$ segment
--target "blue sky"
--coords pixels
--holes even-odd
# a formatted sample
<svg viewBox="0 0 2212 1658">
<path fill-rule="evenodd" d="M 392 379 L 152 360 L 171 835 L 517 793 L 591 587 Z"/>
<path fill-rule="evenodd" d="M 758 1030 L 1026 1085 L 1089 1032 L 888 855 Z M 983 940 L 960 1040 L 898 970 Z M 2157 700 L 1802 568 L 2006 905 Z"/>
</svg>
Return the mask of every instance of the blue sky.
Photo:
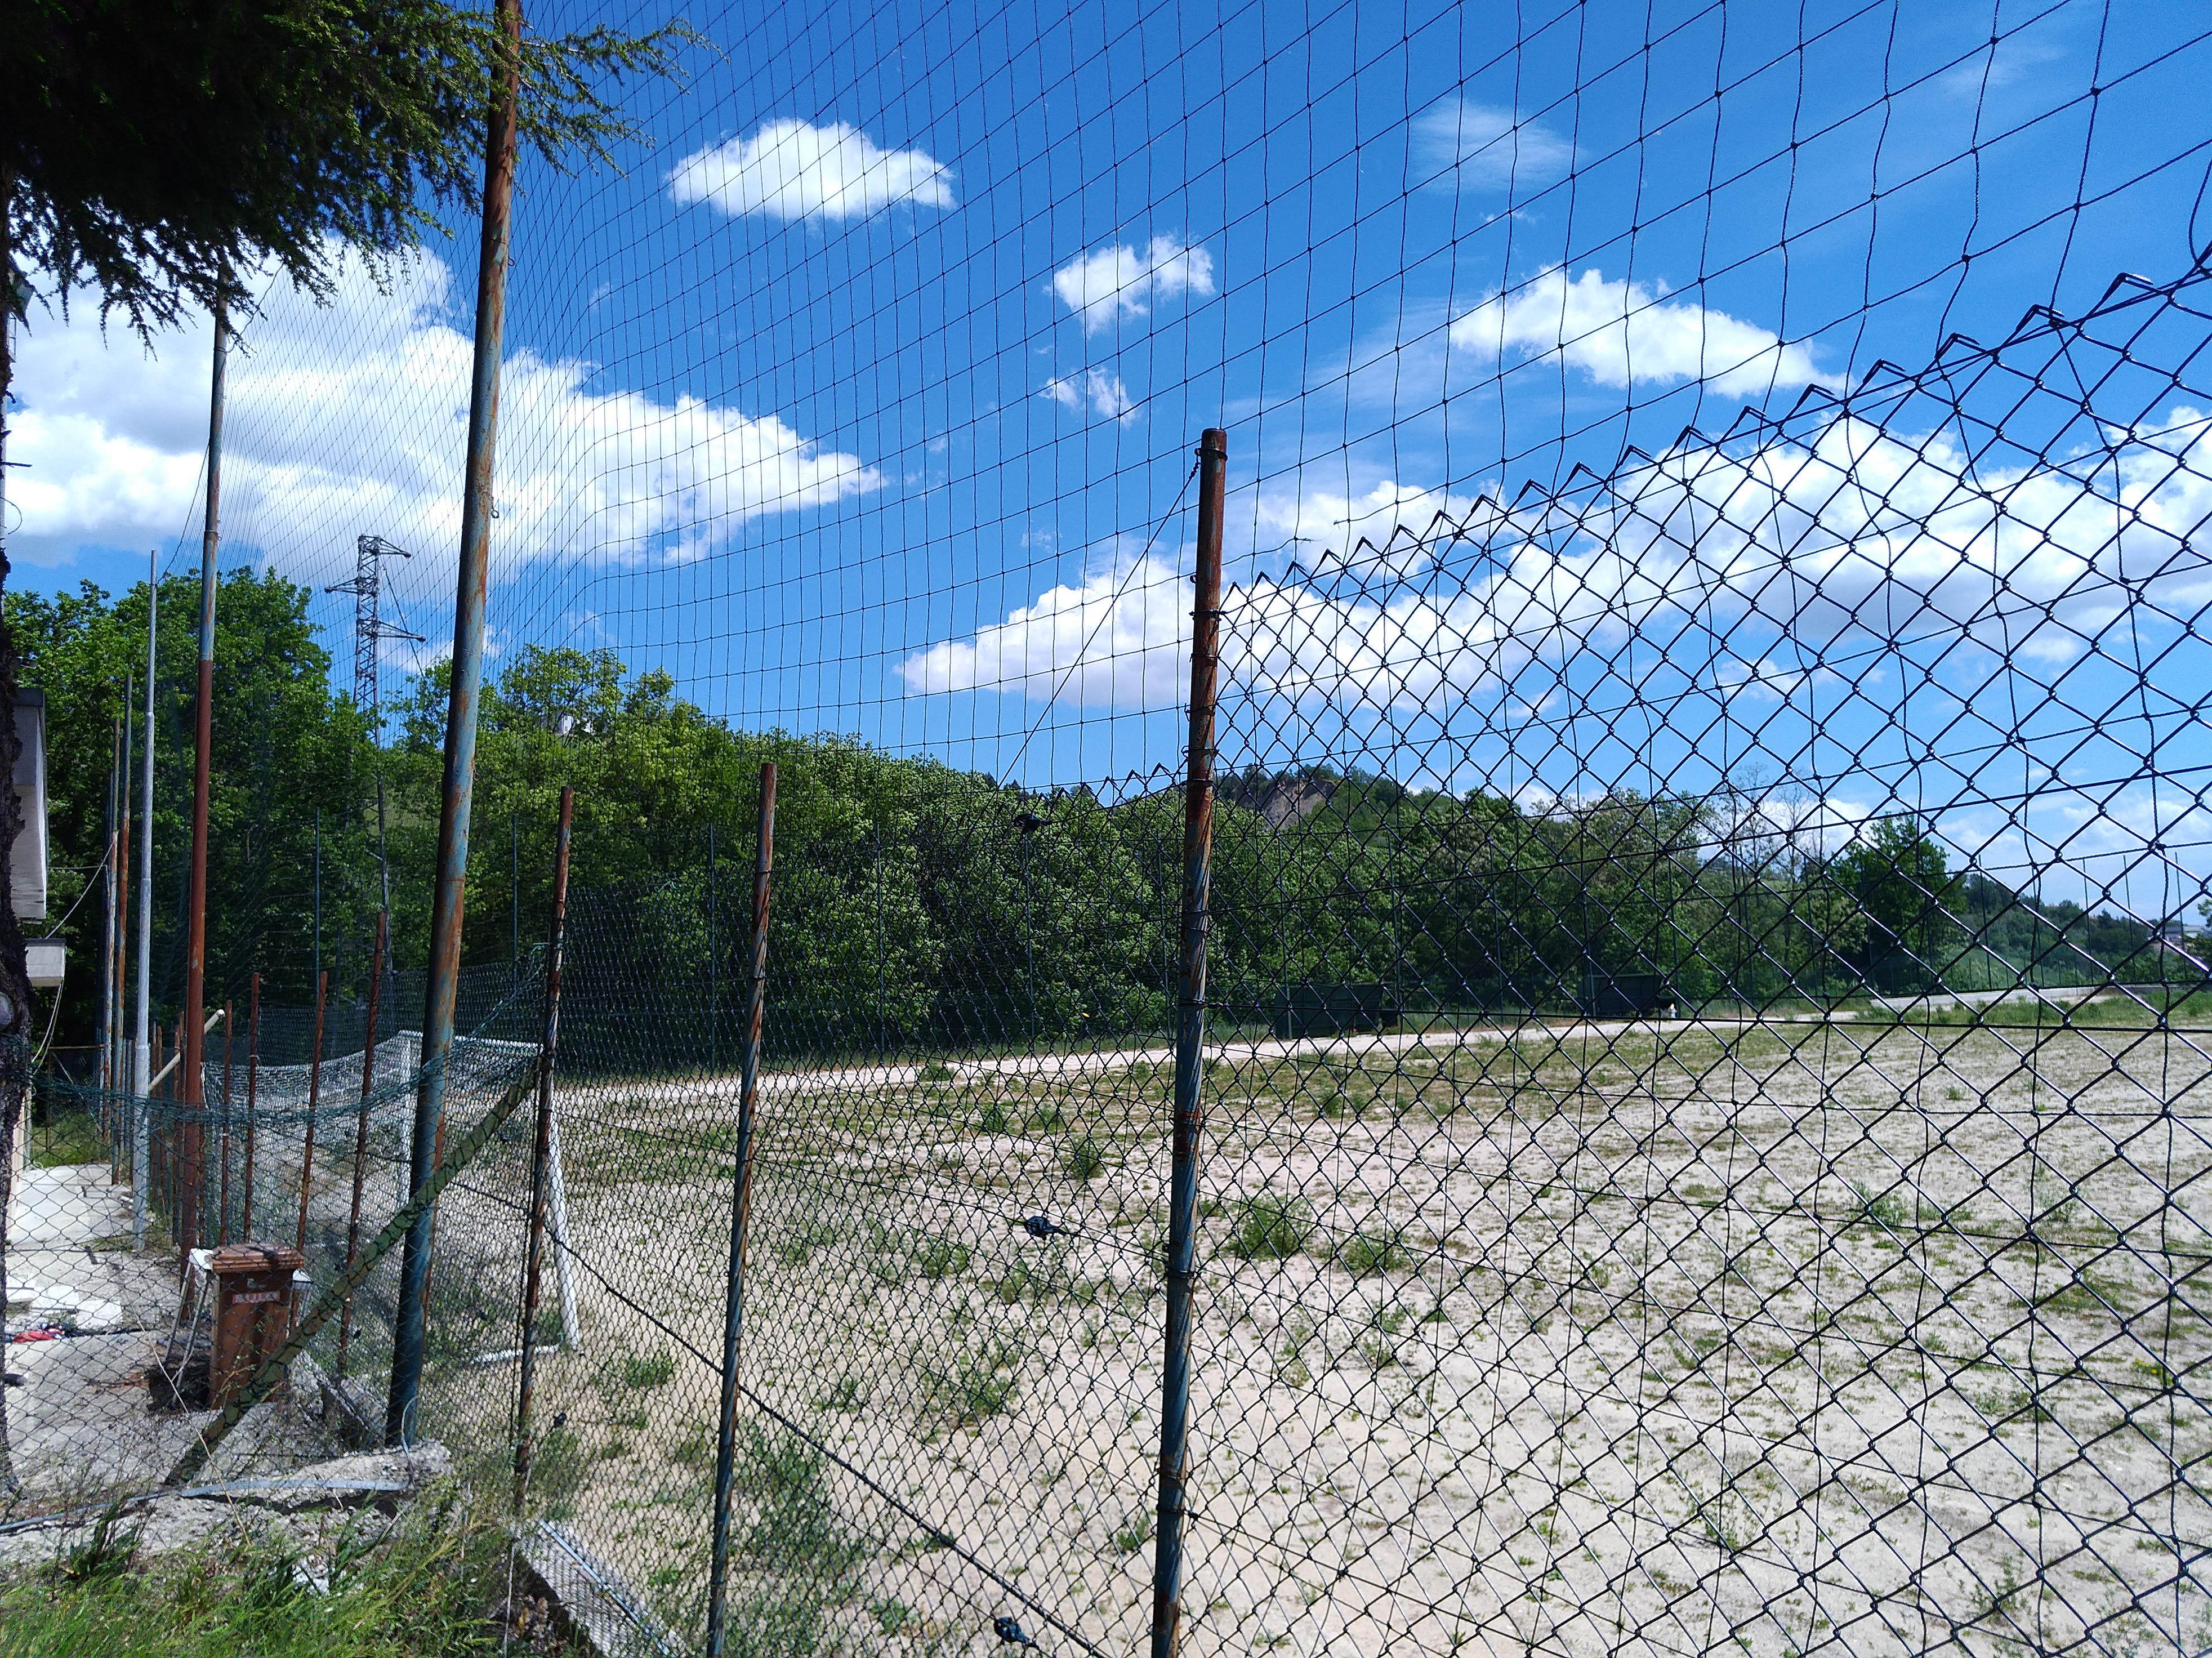
<svg viewBox="0 0 2212 1658">
<path fill-rule="evenodd" d="M 1566 795 L 1613 784 L 1741 792 L 1759 812 L 1832 835 L 1885 808 L 1949 812 L 1959 841 L 2169 908 L 2206 866 L 2200 780 L 2146 808 L 2140 760 L 2051 737 L 2074 766 L 2137 787 L 2039 847 L 1975 747 L 2021 694 L 2095 714 L 2126 686 L 2100 651 L 2168 630 L 2160 676 L 2198 661 L 2196 586 L 2162 565 L 2171 618 L 2075 620 L 2070 644 L 1987 616 L 1937 641 L 1939 573 L 1832 580 L 1888 616 L 1911 593 L 1921 645 L 1869 655 L 1848 629 L 1762 622 L 1727 571 L 1686 607 L 1679 568 L 1653 610 L 1594 585 L 1593 534 L 1630 574 L 1680 566 L 1619 511 L 1561 531 L 1494 518 L 1481 556 L 1424 540 L 1438 513 L 1463 527 L 1489 498 L 1680 450 L 1680 437 L 1856 384 L 1880 359 L 1917 368 L 1955 331 L 1994 343 L 2036 304 L 2079 313 L 2123 270 L 2170 282 L 2212 237 L 2205 14 L 2191 5 L 1574 6 L 1469 7 L 756 8 L 707 16 L 686 83 L 642 89 L 620 170 L 563 179 L 532 164 L 517 212 L 493 644 L 609 644 L 741 725 L 843 732 L 1040 785 L 1143 776 L 1175 763 L 1191 520 L 1181 490 L 1202 426 L 1231 433 L 1230 577 L 1252 598 L 1231 623 L 1245 665 L 1224 757 L 1355 761 L 1446 786 Z M 448 631 L 473 234 L 377 292 L 356 277 L 328 311 L 273 292 L 234 374 L 225 558 L 271 562 L 318 586 L 350 574 L 353 537 L 380 532 L 422 555 L 391 579 L 408 622 L 434 639 Z M 147 364 L 133 343 L 40 319 L 25 344 L 19 580 L 121 584 L 154 546 L 192 557 L 206 340 L 189 331 Z M 2033 493 L 2051 456 L 1993 401 L 1994 445 L 1957 434 L 1934 511 L 1998 483 Z M 2189 389 L 2150 377 L 2103 386 L 2079 431 L 2172 423 Z M 1954 416 L 1907 398 L 1844 472 L 1918 455 Z M 2188 512 L 2203 448 L 2186 425 L 2142 452 L 2168 457 L 2161 511 Z M 1279 634 L 1284 614 L 1361 637 L 1318 670 Z M 2145 714 L 2134 752 L 2188 724 L 2179 701 Z M 1769 438 L 1802 464 L 1827 415 Z M 2047 524 L 2026 557 L 2081 550 Z"/>
</svg>

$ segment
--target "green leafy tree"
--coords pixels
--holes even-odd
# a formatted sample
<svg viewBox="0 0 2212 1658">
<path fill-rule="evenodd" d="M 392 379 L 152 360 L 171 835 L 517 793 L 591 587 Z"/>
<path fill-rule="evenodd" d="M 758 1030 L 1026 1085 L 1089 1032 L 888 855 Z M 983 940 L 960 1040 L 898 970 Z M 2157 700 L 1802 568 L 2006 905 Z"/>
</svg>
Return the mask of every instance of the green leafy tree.
<svg viewBox="0 0 2212 1658">
<path fill-rule="evenodd" d="M 608 142 L 629 130 L 598 88 L 610 75 L 665 70 L 682 29 L 636 37 L 600 27 L 547 41 L 522 33 L 517 0 L 498 0 L 490 15 L 433 0 L 216 0 L 163 7 L 110 0 L 0 0 L 0 478 L 3 480 L 13 327 L 28 321 L 33 301 L 65 307 L 74 288 L 88 286 L 104 317 L 119 311 L 143 336 L 199 307 L 223 322 L 249 302 L 248 282 L 268 264 L 314 294 L 327 293 L 346 254 L 362 256 L 375 271 L 419 242 L 440 205 L 470 202 L 485 137 L 511 110 L 520 139 L 556 163 L 577 154 L 605 155 Z M 0 1169 L 6 1168 L 22 1097 L 32 997 L 6 875 L 21 817 L 12 790 L 0 789 Z M 14 727 L 16 652 L 0 627 L 0 771 L 12 774 L 21 748 Z M 0 1485 L 10 1479 L 0 1401 Z M 0 1173 L 0 1242 L 4 1242 L 5 1175 Z M 0 589 L 9 573 L 0 546 Z"/>
<path fill-rule="evenodd" d="M 323 926 L 332 947 L 366 932 L 374 912 L 374 884 L 345 875 L 374 867 L 366 812 L 375 761 L 365 720 L 330 687 L 331 659 L 308 619 L 309 590 L 274 574 L 240 569 L 228 574 L 217 588 L 216 677 L 225 690 L 215 705 L 210 795 L 209 999 L 243 993 L 248 974 L 262 970 L 269 999 L 301 1001 L 312 997 L 313 871 L 319 819 L 327 869 Z M 91 885 L 106 853 L 116 720 L 125 719 L 141 764 L 147 586 L 143 583 L 114 598 L 88 581 L 71 595 L 6 594 L 4 616 L 27 670 L 48 695 L 52 911 L 79 968 L 67 977 L 57 1041 L 89 1043 L 97 1017 L 102 911 Z M 179 990 L 182 943 L 174 878 L 187 853 L 197 635 L 179 622 L 198 611 L 198 577 L 178 574 L 162 581 L 156 671 L 155 981 L 159 1001 L 173 1005 Z M 124 708 L 125 684 L 137 675 L 134 708 Z"/>
<path fill-rule="evenodd" d="M 1957 880 L 1951 875 L 1943 847 L 1927 826 L 1913 817 L 1881 821 L 1871 834 L 1857 841 L 1837 859 L 1836 884 L 1854 897 L 1864 923 L 1861 954 L 1867 979 L 1876 990 L 1893 993 L 1920 991 L 1937 983 L 1957 933 L 1952 910 L 1960 907 Z"/>
</svg>

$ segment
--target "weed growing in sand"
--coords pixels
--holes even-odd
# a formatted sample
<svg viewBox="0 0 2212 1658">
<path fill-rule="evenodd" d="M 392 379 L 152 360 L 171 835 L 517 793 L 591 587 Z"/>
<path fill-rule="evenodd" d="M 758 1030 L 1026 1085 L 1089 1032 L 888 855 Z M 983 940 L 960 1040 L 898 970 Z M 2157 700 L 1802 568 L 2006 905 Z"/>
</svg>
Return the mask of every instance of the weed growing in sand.
<svg viewBox="0 0 2212 1658">
<path fill-rule="evenodd" d="M 1304 1250 L 1314 1228 L 1311 1207 L 1303 1199 L 1264 1193 L 1240 1201 L 1236 1225 L 1227 1247 L 1230 1254 L 1243 1260 L 1286 1259 Z"/>
</svg>

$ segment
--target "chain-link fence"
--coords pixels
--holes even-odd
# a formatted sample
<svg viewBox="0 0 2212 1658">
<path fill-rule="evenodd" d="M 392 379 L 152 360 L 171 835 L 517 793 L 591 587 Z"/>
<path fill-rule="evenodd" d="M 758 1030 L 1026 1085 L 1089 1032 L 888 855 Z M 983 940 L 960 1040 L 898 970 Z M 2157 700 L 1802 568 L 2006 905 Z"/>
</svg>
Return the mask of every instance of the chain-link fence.
<svg viewBox="0 0 2212 1658">
<path fill-rule="evenodd" d="M 445 1442 L 604 1644 L 678 1652 L 1337 1653 L 2134 1655 L 2212 1650 L 2211 942 L 2212 267 L 2203 249 L 2206 26 L 2185 9 L 1912 7 L 1035 8 L 916 17 L 832 4 L 708 13 L 696 79 L 627 105 L 667 163 L 530 184 L 516 216 L 466 954 L 489 959 L 460 1017 L 417 1399 L 403 1436 Z M 216 977 L 281 954 L 285 1007 L 230 1000 L 195 1110 L 42 1079 L 8 1218 L 9 1521 L 149 1490 L 216 1418 L 183 1242 L 293 1247 L 315 1297 L 404 1217 L 423 981 L 301 1006 L 322 967 L 357 981 L 378 912 L 415 960 L 428 939 L 447 691 L 434 668 L 341 759 L 326 653 L 384 544 L 395 616 L 440 635 L 462 451 L 434 440 L 467 399 L 466 274 L 432 254 L 308 301 L 272 288 L 230 364 L 216 747 Z M 400 1256 L 390 1255 L 195 1479 L 234 1481 L 384 1440 Z M 180 718 L 148 765 L 161 888 L 114 946 L 173 987 L 185 963 Z M 557 788 L 580 805 L 557 1066 L 537 1113 L 542 979 L 527 955 Z M 753 1037 L 755 768 L 781 767 L 761 1030 Z M 32 617 L 57 676 L 137 629 L 88 597 Z M 106 684 L 50 703 L 56 740 L 130 770 Z"/>
<path fill-rule="evenodd" d="M 13 1479 L 1 1518 L 9 1524 L 86 1511 L 160 1487 L 254 1369 L 225 1350 L 217 1330 L 234 1283 L 222 1277 L 225 1256 L 240 1247 L 273 1251 L 270 1271 L 241 1292 L 280 1305 L 289 1327 L 359 1259 L 408 1198 L 407 1131 L 420 1074 L 420 1034 L 404 1028 L 386 990 L 370 1071 L 367 1007 L 258 1008 L 258 1044 L 243 1029 L 229 1048 L 212 1032 L 200 1106 L 173 1098 L 173 1068 L 161 1065 L 149 1099 L 42 1074 L 27 1112 L 7 1233 L 9 1305 L 7 1446 Z M 487 1450 L 510 1444 L 511 1399 L 470 1387 L 471 1361 L 485 1350 L 516 1346 L 518 1239 L 501 1222 L 516 1206 L 514 1163 L 526 1192 L 530 1151 L 527 1118 L 507 1129 L 441 1204 L 440 1248 L 427 1323 L 444 1384 L 426 1407 L 438 1425 L 410 1424 L 407 1434 Z M 276 1397 L 248 1411 L 198 1478 L 213 1485 L 265 1477 L 384 1443 L 398 1262 L 381 1259 L 288 1373 Z M 448 1133 L 461 1136 L 538 1066 L 538 986 L 504 968 L 469 975 L 461 1037 L 449 1066 Z"/>
<path fill-rule="evenodd" d="M 1247 586 L 1223 600 L 1222 780 L 1215 809 L 1181 1637 L 1194 1649 L 1929 1652 L 2189 1650 L 2212 1636 L 2205 1573 L 2208 1331 L 2202 943 L 2130 896 L 2199 856 L 2206 838 L 2188 665 L 2202 662 L 2199 426 L 2153 429 L 2154 410 L 2203 393 L 2154 348 L 2203 322 L 2196 282 L 2111 301 L 1735 437 L 1347 560 L 1323 609 Z M 1127 1650 L 1155 1615 L 1182 799 L 1159 779 L 1048 798 L 973 780 L 896 824 L 780 852 L 747 1252 L 731 1628 L 758 1650 L 957 1649 L 1008 1615 L 1058 1649 Z M 735 1159 L 746 881 L 726 865 L 579 897 L 561 1102 L 582 1345 L 550 1364 L 542 1406 L 562 1419 L 538 1493 L 678 1643 L 702 1631 Z M 2100 511 L 2015 531 L 2037 467 L 2124 480 Z M 1980 575 L 1916 586 L 1908 534 L 1988 542 Z M 2143 802 L 2136 840 L 2068 841 L 2050 828 L 2085 798 Z M 1261 668 L 1298 628 L 1323 635 L 1304 695 Z M 1522 784 L 1562 744 L 1579 755 L 1583 789 L 1552 795 Z M 1879 423 L 1948 434 L 1908 454 L 1855 440 Z M 1425 611 L 1367 596 L 1387 562 L 1393 592 L 1419 564 Z M 1608 649 L 1601 673 L 1560 659 L 1566 631 Z M 1948 414 L 1899 412 L 1940 386 Z"/>
</svg>

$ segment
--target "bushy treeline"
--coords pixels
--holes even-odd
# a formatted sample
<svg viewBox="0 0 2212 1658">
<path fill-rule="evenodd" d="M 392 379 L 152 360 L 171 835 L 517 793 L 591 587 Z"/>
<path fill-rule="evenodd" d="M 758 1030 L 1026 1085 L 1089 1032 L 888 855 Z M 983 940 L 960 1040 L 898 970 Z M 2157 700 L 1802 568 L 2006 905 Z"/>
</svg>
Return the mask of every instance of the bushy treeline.
<svg viewBox="0 0 2212 1658">
<path fill-rule="evenodd" d="M 1105 799 L 1087 791 L 1043 796 L 844 738 L 735 731 L 684 698 L 665 672 L 630 673 L 611 653 L 524 647 L 499 671 L 483 700 L 465 956 L 477 963 L 511 958 L 544 934 L 558 789 L 577 788 L 575 1011 L 577 1041 L 636 1048 L 638 1058 L 714 1055 L 735 1042 L 759 765 L 779 762 L 780 795 L 772 973 L 779 1045 L 854 1052 L 922 1042 L 1009 1043 L 1165 1029 L 1173 1002 L 1182 826 L 1180 791 Z M 1215 816 L 1212 997 L 1224 1018 L 1250 1023 L 1313 987 L 1359 986 L 1405 1009 L 1547 1010 L 1858 995 L 2166 975 L 2166 956 L 2142 923 L 2027 899 L 1978 871 L 1955 872 L 1930 829 L 1908 816 L 1878 821 L 1839 846 L 1773 829 L 1753 802 L 1617 794 L 1530 805 L 1497 795 L 1408 789 L 1384 776 L 1315 768 L 1229 774 Z M 382 747 L 307 620 L 307 592 L 270 573 L 235 572 L 219 592 L 210 920 L 211 999 L 240 994 L 257 968 L 271 1003 L 308 1002 L 319 960 L 342 999 L 359 997 L 388 858 L 396 961 L 422 963 L 438 821 L 447 679 L 438 668 L 393 698 Z M 146 587 L 112 598 L 88 585 L 72 596 L 7 596 L 27 674 L 50 695 L 56 916 L 70 909 L 104 852 L 111 742 L 127 671 L 143 671 Z M 157 702 L 155 963 L 165 1010 L 179 1000 L 197 588 L 183 576 L 164 582 Z M 66 923 L 74 963 L 64 1028 L 82 1041 L 97 1006 L 100 908 L 95 894 Z"/>
</svg>

